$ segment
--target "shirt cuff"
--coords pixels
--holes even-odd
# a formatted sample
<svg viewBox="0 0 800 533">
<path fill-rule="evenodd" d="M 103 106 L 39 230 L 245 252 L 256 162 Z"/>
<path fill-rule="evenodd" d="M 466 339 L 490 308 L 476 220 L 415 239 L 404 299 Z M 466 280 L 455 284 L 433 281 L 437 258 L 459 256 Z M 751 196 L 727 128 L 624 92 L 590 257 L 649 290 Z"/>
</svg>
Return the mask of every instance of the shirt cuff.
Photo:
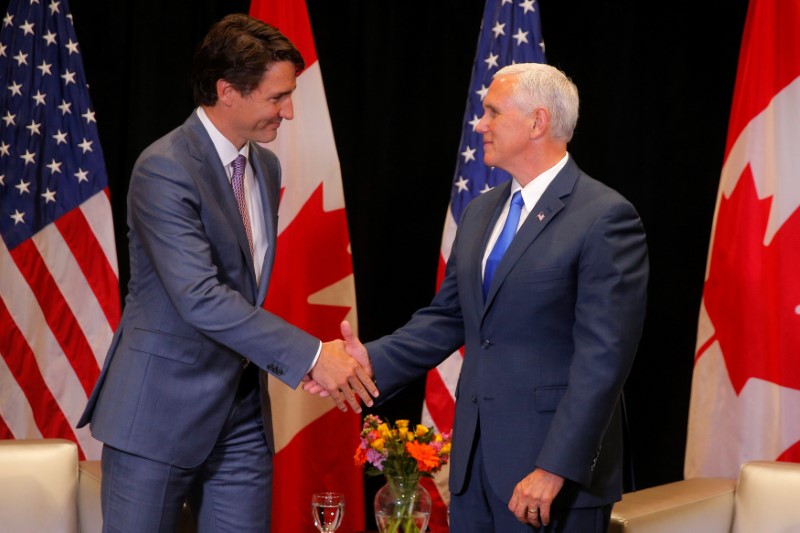
<svg viewBox="0 0 800 533">
<path fill-rule="evenodd" d="M 309 368 L 308 369 L 307 374 L 310 373 L 316 364 L 319 358 L 321 352 L 322 342 L 320 341 L 316 354 Z"/>
</svg>

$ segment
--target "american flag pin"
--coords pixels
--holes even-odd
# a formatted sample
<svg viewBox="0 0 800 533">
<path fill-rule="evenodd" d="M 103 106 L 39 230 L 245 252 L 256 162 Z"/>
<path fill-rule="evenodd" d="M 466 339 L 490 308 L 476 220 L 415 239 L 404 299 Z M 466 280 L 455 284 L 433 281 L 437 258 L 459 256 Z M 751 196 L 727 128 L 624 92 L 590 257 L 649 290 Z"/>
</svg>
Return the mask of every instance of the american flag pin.
<svg viewBox="0 0 800 533">
<path fill-rule="evenodd" d="M 538 220 L 540 221 L 540 222 L 544 220 L 545 216 L 543 212 L 540 212 L 540 213 L 536 215 Z"/>
</svg>

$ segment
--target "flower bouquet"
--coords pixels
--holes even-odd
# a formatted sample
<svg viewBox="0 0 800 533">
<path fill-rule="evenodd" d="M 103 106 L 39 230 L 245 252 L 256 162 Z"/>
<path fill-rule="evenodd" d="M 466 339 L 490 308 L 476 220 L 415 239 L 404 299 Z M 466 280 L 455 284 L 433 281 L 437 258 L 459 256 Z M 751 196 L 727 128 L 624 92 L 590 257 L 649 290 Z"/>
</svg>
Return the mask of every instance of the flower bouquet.
<svg viewBox="0 0 800 533">
<path fill-rule="evenodd" d="M 421 424 L 411 429 L 408 420 L 398 420 L 392 427 L 375 415 L 367 415 L 364 419 L 360 443 L 356 451 L 355 461 L 358 466 L 365 466 L 367 475 L 385 475 L 387 484 L 379 490 L 375 497 L 375 514 L 379 530 L 383 533 L 418 533 L 426 529 L 431 507 L 431 501 L 426 489 L 419 484 L 420 477 L 430 477 L 449 461 L 451 444 L 449 434 L 441 434 Z"/>
</svg>

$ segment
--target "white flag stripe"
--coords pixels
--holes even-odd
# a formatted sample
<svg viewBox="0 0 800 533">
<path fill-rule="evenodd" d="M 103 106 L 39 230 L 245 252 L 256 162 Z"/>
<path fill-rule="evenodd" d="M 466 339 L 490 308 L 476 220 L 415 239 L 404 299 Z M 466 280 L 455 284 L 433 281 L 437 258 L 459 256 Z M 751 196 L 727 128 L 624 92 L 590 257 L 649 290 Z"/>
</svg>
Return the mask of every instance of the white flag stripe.
<svg viewBox="0 0 800 533">
<path fill-rule="evenodd" d="M 85 401 L 75 420 L 71 416 L 69 420 L 75 432 L 78 444 L 84 454 L 86 460 L 99 460 L 102 452 L 102 443 L 98 441 L 91 436 L 90 429 L 88 425 L 80 429 L 74 429 L 76 423 L 85 405 Z"/>
<path fill-rule="evenodd" d="M 455 398 L 455 392 L 460 374 L 461 369 L 463 362 L 463 357 L 460 351 L 456 351 L 446 359 L 437 367 L 443 382 L 453 398 Z"/>
<path fill-rule="evenodd" d="M 451 252 L 453 240 L 454 240 L 457 228 L 457 224 L 453 217 L 451 209 L 448 208 L 446 214 L 446 218 L 443 230 L 442 241 L 440 251 L 441 249 L 441 256 L 445 262 L 448 260 Z"/>
<path fill-rule="evenodd" d="M 32 410 L 28 401 L 8 367 L 3 356 L 8 356 L 12 354 L 0 354 L 0 418 L 9 428 L 15 438 L 42 438 L 41 433 L 35 424 Z"/>
<path fill-rule="evenodd" d="M 75 258 L 55 225 L 50 224 L 32 238 L 36 247 L 88 342 L 98 366 L 102 366 L 107 350 L 113 336 L 111 328 L 101 306 Z"/>
<path fill-rule="evenodd" d="M 74 428 L 86 404 L 88 398 L 72 367 L 57 340 L 47 325 L 44 314 L 28 284 L 14 262 L 4 242 L 0 238 L 0 264 L 4 265 L 3 274 L 0 278 L 0 290 L 9 313 L 33 353 L 44 380 L 66 418 Z M 29 438 L 23 435 L 16 438 Z"/>
<path fill-rule="evenodd" d="M 112 222 L 112 214 L 111 205 L 108 197 L 106 191 L 100 191 L 81 205 L 80 208 L 97 241 L 102 249 L 108 262 L 117 278 L 119 277 L 114 229 Z"/>
</svg>

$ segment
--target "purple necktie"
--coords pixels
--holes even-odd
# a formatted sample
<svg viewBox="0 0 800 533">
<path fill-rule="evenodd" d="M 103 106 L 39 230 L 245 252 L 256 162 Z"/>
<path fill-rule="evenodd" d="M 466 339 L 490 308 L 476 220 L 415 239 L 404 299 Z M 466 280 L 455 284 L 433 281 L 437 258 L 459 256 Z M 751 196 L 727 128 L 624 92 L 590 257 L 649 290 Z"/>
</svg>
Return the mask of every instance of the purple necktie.
<svg viewBox="0 0 800 533">
<path fill-rule="evenodd" d="M 253 240 L 244 187 L 244 179 L 246 162 L 246 158 L 240 154 L 232 163 L 232 173 L 231 184 L 238 207 L 246 233 L 251 257 L 254 256 Z"/>
<path fill-rule="evenodd" d="M 486 298 L 495 271 L 499 263 L 514 237 L 519 223 L 521 212 L 521 208 L 524 203 L 519 190 L 513 195 L 505 223 L 495 244 L 487 259 L 484 271 L 483 290 L 484 299 Z"/>
</svg>

